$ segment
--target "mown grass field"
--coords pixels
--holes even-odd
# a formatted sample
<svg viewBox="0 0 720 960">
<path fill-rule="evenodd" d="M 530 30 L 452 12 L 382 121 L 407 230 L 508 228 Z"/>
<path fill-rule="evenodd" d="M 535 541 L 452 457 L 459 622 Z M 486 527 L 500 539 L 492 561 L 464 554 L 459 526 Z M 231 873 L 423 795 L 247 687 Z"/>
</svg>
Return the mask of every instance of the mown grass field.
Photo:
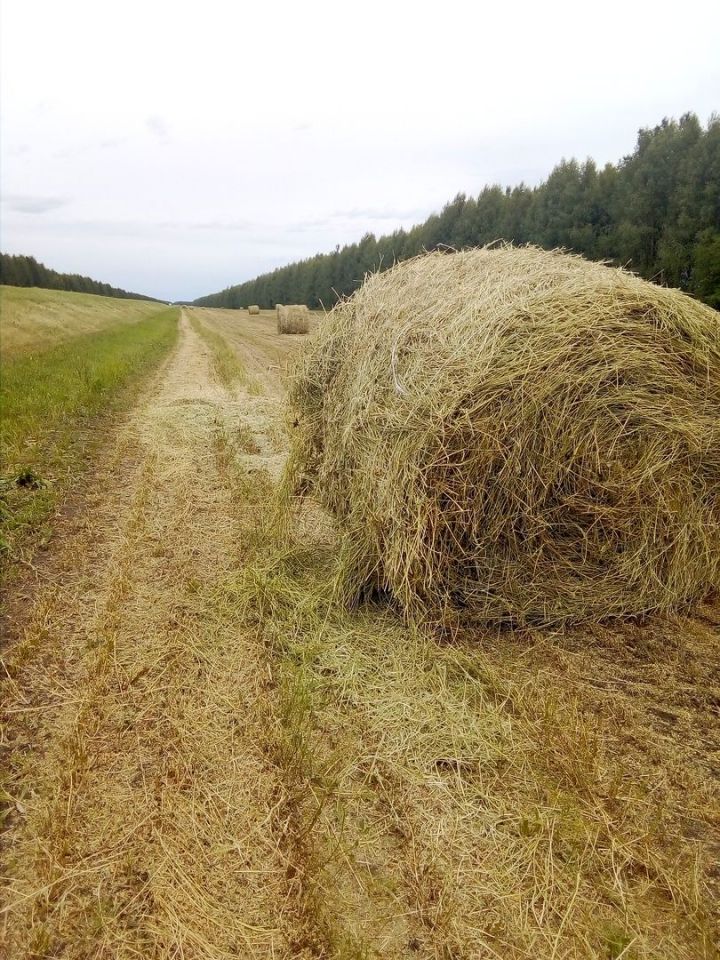
<svg viewBox="0 0 720 960">
<path fill-rule="evenodd" d="M 707 619 L 660 621 L 561 634 L 534 632 L 496 637 L 468 631 L 450 642 L 409 631 L 391 609 L 371 605 L 346 613 L 336 602 L 333 579 L 334 545 L 315 541 L 306 522 L 289 550 L 286 540 L 272 556 L 265 542 L 237 585 L 235 596 L 273 654 L 279 692 L 280 762 L 287 771 L 305 844 L 306 877 L 336 957 L 412 956 L 412 943 L 423 956 L 473 957 L 676 958 L 714 957 L 717 940 L 716 855 L 720 827 L 713 770 L 718 660 L 718 611 L 706 611 Z"/>
<path fill-rule="evenodd" d="M 106 330 L 114 326 L 131 324 L 154 316 L 166 307 L 162 303 L 146 301 L 119 299 L 89 294 L 32 288 L 25 288 L 0 285 L 0 345 L 4 359 L 25 351 L 38 351 L 79 335 Z"/>
<path fill-rule="evenodd" d="M 715 763 L 719 731 L 715 706 L 720 676 L 720 610 L 706 603 L 691 616 L 669 616 L 568 630 L 458 631 L 452 640 L 409 629 L 391 606 L 370 603 L 348 612 L 338 602 L 336 572 L 337 543 L 331 522 L 311 502 L 288 505 L 273 475 L 255 470 L 247 449 L 260 450 L 283 416 L 281 402 L 259 424 L 254 448 L 249 448 L 244 430 L 225 431 L 222 449 L 247 526 L 243 570 L 224 595 L 270 652 L 279 734 L 273 746 L 289 792 L 288 809 L 296 824 L 294 850 L 327 955 L 340 958 L 424 956 L 625 960 L 714 957 L 718 941 L 717 860 L 720 845 Z M 198 320 L 248 358 L 262 347 L 278 387 L 287 361 L 304 339 L 277 336 L 269 318 L 251 318 L 234 311 L 201 311 Z"/>
<path fill-rule="evenodd" d="M 43 525 L 62 496 L 77 481 L 106 429 L 103 417 L 121 408 L 131 397 L 130 391 L 167 352 L 175 337 L 178 311 L 158 304 L 44 290 L 2 288 L 2 353 L 0 357 L 0 382 L 2 468 L 0 489 L 5 559 L 13 559 L 45 537 L 50 530 Z"/>
<path fill-rule="evenodd" d="M 271 318 L 236 311 L 188 310 L 181 322 L 178 348 L 108 442 L 112 448 L 94 489 L 83 498 L 89 513 L 55 545 L 55 570 L 15 625 L 20 641 L 5 661 L 7 767 L 3 851 L 9 903 L 0 930 L 9 957 L 94 956 L 362 960 L 716 960 L 718 940 L 720 821 L 717 788 L 720 608 L 710 599 L 690 614 L 598 624 L 572 630 L 458 631 L 451 638 L 408 628 L 394 607 L 379 600 L 348 610 L 338 602 L 336 529 L 313 501 L 288 501 L 280 484 L 289 431 L 283 400 L 284 367 L 306 338 L 276 335 Z"/>
</svg>

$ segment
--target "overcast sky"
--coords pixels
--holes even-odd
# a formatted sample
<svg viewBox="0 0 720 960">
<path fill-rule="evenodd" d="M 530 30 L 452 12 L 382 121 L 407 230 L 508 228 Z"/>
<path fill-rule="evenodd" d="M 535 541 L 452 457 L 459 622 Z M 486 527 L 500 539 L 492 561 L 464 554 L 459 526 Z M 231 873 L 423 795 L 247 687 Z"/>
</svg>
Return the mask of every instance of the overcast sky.
<svg viewBox="0 0 720 960">
<path fill-rule="evenodd" d="M 193 299 L 296 259 L 360 238 L 367 230 L 382 233 L 420 221 L 460 191 L 476 194 L 485 183 L 539 183 L 562 156 L 614 161 L 633 150 L 637 129 L 694 110 L 703 123 L 720 107 L 720 4 L 718 0 L 674 2 L 458 2 L 333 2 L 109 0 L 2 0 L 2 250 L 31 254 L 55 269 L 86 274 L 114 285 L 168 299 Z"/>
</svg>

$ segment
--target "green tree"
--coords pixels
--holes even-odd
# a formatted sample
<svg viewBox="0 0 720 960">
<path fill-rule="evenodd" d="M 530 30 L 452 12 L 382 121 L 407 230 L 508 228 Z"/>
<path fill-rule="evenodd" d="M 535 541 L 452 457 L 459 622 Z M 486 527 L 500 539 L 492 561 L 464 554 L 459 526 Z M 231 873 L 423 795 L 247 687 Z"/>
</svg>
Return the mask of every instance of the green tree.
<svg viewBox="0 0 720 960">
<path fill-rule="evenodd" d="M 688 114 L 677 120 L 664 119 L 657 127 L 640 130 L 634 151 L 616 164 L 608 164 L 600 171 L 593 161 L 562 160 L 543 183 L 533 189 L 522 183 L 514 187 L 486 186 L 475 199 L 459 192 L 439 213 L 431 214 L 424 222 L 380 238 L 368 233 L 357 243 L 292 264 L 196 302 L 213 306 L 231 296 L 234 305 L 300 302 L 331 307 L 338 297 L 350 295 L 369 270 L 390 268 L 395 262 L 444 246 L 461 249 L 501 240 L 573 249 L 587 256 L 626 265 L 648 278 L 680 287 L 717 306 L 717 266 L 720 231 L 720 119 L 712 116 L 705 130 L 694 114 Z"/>
</svg>

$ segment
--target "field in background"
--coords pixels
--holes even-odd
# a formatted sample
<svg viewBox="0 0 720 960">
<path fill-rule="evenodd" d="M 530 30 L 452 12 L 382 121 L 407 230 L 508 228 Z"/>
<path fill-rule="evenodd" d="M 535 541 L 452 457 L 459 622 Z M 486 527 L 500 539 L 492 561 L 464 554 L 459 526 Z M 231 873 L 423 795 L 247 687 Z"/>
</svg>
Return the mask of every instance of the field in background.
<svg viewBox="0 0 720 960">
<path fill-rule="evenodd" d="M 178 311 L 158 304 L 64 292 L 2 287 L 0 382 L 2 468 L 0 474 L 0 517 L 5 556 L 15 560 L 20 552 L 42 540 L 49 530 L 43 526 L 60 498 L 79 475 L 105 429 L 101 416 L 118 409 L 131 398 L 129 391 L 156 364 L 174 342 Z"/>
<path fill-rule="evenodd" d="M 50 585 L 33 603 L 16 656 L 8 659 L 8 799 L 9 905 L 0 943 L 31 945 L 30 957 L 68 956 L 249 957 L 324 960 L 716 960 L 718 933 L 720 826 L 717 790 L 720 607 L 709 602 L 692 614 L 569 631 L 460 632 L 451 639 L 411 631 L 388 604 L 367 604 L 348 612 L 335 603 L 336 536 L 329 520 L 309 502 L 279 518 L 276 493 L 288 442 L 283 402 L 283 371 L 306 337 L 276 335 L 274 315 L 192 308 L 181 323 L 181 342 L 147 398 L 133 410 L 91 498 L 94 509 L 67 545 Z"/>
<path fill-rule="evenodd" d="M 278 335 L 275 310 L 261 310 L 259 315 L 251 316 L 246 310 L 228 309 L 190 308 L 188 312 L 189 316 L 201 319 L 226 340 L 236 353 L 245 351 L 249 346 L 260 352 L 261 361 L 269 371 L 283 372 L 288 360 L 302 345 L 306 335 L 287 334 Z M 321 320 L 324 315 L 322 311 L 310 311 L 310 333 Z M 275 380 L 282 379 L 275 376 Z"/>
<path fill-rule="evenodd" d="M 0 349 L 5 359 L 22 352 L 35 351 L 56 345 L 60 342 L 82 334 L 98 332 L 117 325 L 129 325 L 156 315 L 165 308 L 163 304 L 148 301 L 117 299 L 89 294 L 9 286 L 0 286 Z"/>
</svg>

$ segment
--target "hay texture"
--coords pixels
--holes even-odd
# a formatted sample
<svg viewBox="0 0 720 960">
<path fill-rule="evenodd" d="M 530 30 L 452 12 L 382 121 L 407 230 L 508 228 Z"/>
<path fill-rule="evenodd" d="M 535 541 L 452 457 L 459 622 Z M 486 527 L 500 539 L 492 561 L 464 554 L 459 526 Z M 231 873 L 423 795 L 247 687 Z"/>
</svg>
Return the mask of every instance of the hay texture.
<svg viewBox="0 0 720 960">
<path fill-rule="evenodd" d="M 259 315 L 260 313 L 260 309 L 258 305 L 251 305 L 246 309 L 248 309 L 248 313 L 251 315 Z"/>
<path fill-rule="evenodd" d="M 279 305 L 277 312 L 277 323 L 278 333 L 287 334 L 305 334 L 309 332 L 309 325 L 310 315 L 307 305 L 289 305 L 285 306 Z"/>
<path fill-rule="evenodd" d="M 453 624 L 460 613 L 489 625 L 557 624 L 676 608 L 720 583 L 720 315 L 679 292 L 658 287 L 628 273 L 557 251 L 508 247 L 425 255 L 368 278 L 355 295 L 335 308 L 314 336 L 296 369 L 288 398 L 296 435 L 285 481 L 296 495 L 310 491 L 337 518 L 342 534 L 341 567 L 349 598 L 374 589 L 389 591 L 415 622 Z"/>
</svg>

